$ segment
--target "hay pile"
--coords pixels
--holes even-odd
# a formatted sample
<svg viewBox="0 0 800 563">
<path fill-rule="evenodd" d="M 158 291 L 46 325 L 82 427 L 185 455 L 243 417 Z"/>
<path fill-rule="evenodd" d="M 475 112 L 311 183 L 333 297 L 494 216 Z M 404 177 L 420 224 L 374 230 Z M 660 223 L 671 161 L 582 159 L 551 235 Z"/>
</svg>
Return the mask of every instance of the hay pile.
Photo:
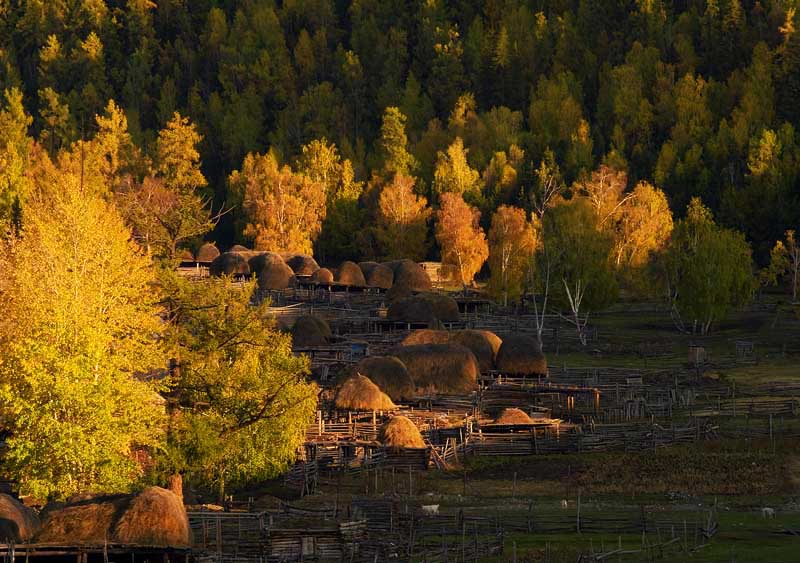
<svg viewBox="0 0 800 563">
<path fill-rule="evenodd" d="M 445 322 L 459 322 L 460 316 L 457 303 L 450 296 L 434 293 L 421 293 L 391 302 L 387 315 L 388 320 L 412 323 L 433 323 L 437 321 Z"/>
<path fill-rule="evenodd" d="M 451 338 L 451 336 L 449 332 L 445 330 L 423 329 L 413 331 L 400 342 L 400 346 L 409 346 L 427 344 L 443 344 L 449 342 Z"/>
<path fill-rule="evenodd" d="M 502 344 L 502 340 L 496 335 L 490 331 L 476 330 L 464 330 L 454 331 L 450 333 L 450 341 L 464 346 L 471 350 L 478 360 L 479 366 L 482 372 L 487 372 L 495 368 L 497 354 Z"/>
<path fill-rule="evenodd" d="M 359 267 L 356 263 L 350 261 L 346 261 L 341 264 L 337 270 L 335 280 L 337 282 L 346 285 L 359 287 L 363 287 L 367 285 L 364 275 Z"/>
<path fill-rule="evenodd" d="M 388 396 L 374 383 L 367 376 L 356 374 L 348 377 L 337 387 L 334 398 L 334 404 L 337 409 L 357 411 L 388 410 L 392 410 L 397 407 Z"/>
<path fill-rule="evenodd" d="M 415 385 L 404 364 L 396 356 L 370 356 L 363 359 L 353 368 L 352 372 L 366 376 L 394 401 L 400 401 L 413 399 L 415 395 Z"/>
<path fill-rule="evenodd" d="M 390 449 L 396 451 L 406 448 L 425 448 L 426 446 L 419 430 L 415 424 L 409 419 L 403 416 L 394 416 L 380 428 L 378 436 L 379 441 Z"/>
<path fill-rule="evenodd" d="M 242 254 L 235 252 L 226 252 L 221 254 L 212 261 L 209 268 L 211 275 L 218 276 L 226 275 L 230 276 L 237 275 L 243 275 L 245 276 L 250 274 L 250 268 L 246 259 Z"/>
<path fill-rule="evenodd" d="M 243 253 L 251 252 L 251 249 L 239 244 L 237 244 L 229 248 L 228 252 L 238 252 L 240 253 L 245 252 Z"/>
<path fill-rule="evenodd" d="M 41 525 L 40 519 L 35 511 L 27 507 L 11 496 L 6 494 L 0 494 L 0 543 L 4 543 L 10 541 L 17 543 L 29 541 L 38 531 Z"/>
<path fill-rule="evenodd" d="M 208 242 L 203 244 L 198 250 L 194 259 L 199 263 L 209 264 L 216 258 L 220 255 L 220 251 L 217 248 L 213 243 Z"/>
<path fill-rule="evenodd" d="M 292 269 L 295 275 L 302 276 L 309 276 L 321 268 L 312 256 L 301 254 L 282 254 L 282 257 L 290 268 Z"/>
<path fill-rule="evenodd" d="M 536 338 L 523 335 L 510 335 L 505 337 L 497 355 L 496 364 L 497 368 L 501 373 L 511 375 L 547 375 L 547 363 Z"/>
<path fill-rule="evenodd" d="M 432 290 L 432 284 L 430 278 L 424 268 L 414 261 L 408 259 L 396 261 L 388 262 L 384 264 L 393 270 L 393 283 L 391 288 L 388 293 L 390 299 L 406 297 L 416 292 L 426 292 Z"/>
<path fill-rule="evenodd" d="M 364 274 L 367 286 L 372 287 L 376 287 L 382 289 L 389 289 L 393 286 L 394 272 L 390 267 L 384 264 L 379 264 L 375 262 L 363 262 L 358 264 Z"/>
<path fill-rule="evenodd" d="M 528 425 L 533 424 L 533 421 L 528 414 L 518 408 L 505 408 L 495 420 L 493 424 L 504 425 Z"/>
<path fill-rule="evenodd" d="M 317 284 L 328 285 L 334 283 L 334 275 L 329 269 L 325 268 L 320 268 L 313 273 L 310 277 L 310 282 Z"/>
<path fill-rule="evenodd" d="M 196 262 L 194 256 L 189 249 L 181 249 L 178 253 L 178 258 L 181 263 Z"/>
<path fill-rule="evenodd" d="M 191 533 L 185 509 L 179 497 L 170 491 L 157 487 L 149 487 L 135 495 L 111 495 L 81 500 L 46 511 L 41 529 L 34 540 L 38 543 L 69 545 L 103 545 L 107 542 L 131 545 L 172 547 L 189 547 L 191 543 Z"/>
<path fill-rule="evenodd" d="M 282 290 L 287 288 L 296 286 L 297 280 L 293 271 L 283 260 L 279 255 L 272 253 L 267 253 L 254 256 L 250 259 L 250 265 L 251 271 L 257 275 L 258 287 L 262 290 Z"/>
<path fill-rule="evenodd" d="M 470 350 L 460 345 L 452 343 L 432 344 L 396 347 L 392 352 L 405 366 L 418 389 L 444 394 L 455 394 L 468 393 L 476 389 L 479 372 L 479 367 L 474 355 Z"/>
<path fill-rule="evenodd" d="M 306 315 L 298 318 L 293 325 L 290 332 L 292 337 L 293 348 L 311 348 L 327 345 L 332 335 L 330 327 L 325 320 L 313 315 Z"/>
</svg>

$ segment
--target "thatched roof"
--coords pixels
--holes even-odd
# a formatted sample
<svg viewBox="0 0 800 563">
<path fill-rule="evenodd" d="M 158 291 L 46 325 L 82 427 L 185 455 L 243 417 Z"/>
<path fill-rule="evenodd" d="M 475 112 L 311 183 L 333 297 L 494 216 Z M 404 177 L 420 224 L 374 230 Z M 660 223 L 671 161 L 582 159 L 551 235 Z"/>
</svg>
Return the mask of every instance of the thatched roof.
<svg viewBox="0 0 800 563">
<path fill-rule="evenodd" d="M 295 275 L 304 276 L 312 275 L 315 272 L 321 268 L 313 257 L 305 254 L 281 254 L 287 264 L 293 271 Z"/>
<path fill-rule="evenodd" d="M 526 425 L 533 424 L 533 421 L 528 414 L 518 408 L 506 408 L 498 415 L 493 424 L 504 425 Z"/>
<path fill-rule="evenodd" d="M 33 509 L 27 507 L 17 500 L 9 495 L 0 493 L 0 543 L 5 543 L 10 540 L 16 543 L 25 542 L 29 541 L 38 531 L 41 525 L 39 517 Z"/>
<path fill-rule="evenodd" d="M 420 432 L 416 425 L 409 418 L 402 416 L 394 416 L 387 422 L 381 426 L 378 436 L 378 440 L 384 445 L 393 450 L 400 450 L 406 448 L 422 448 L 426 447 Z"/>
<path fill-rule="evenodd" d="M 359 373 L 348 377 L 337 387 L 334 398 L 334 403 L 337 409 L 357 411 L 384 410 L 393 410 L 396 406 L 389 397 L 369 378 Z"/>
<path fill-rule="evenodd" d="M 252 271 L 256 274 L 259 288 L 263 290 L 282 290 L 289 287 L 293 287 L 298 283 L 294 273 L 278 254 L 270 253 L 253 256 L 250 260 L 250 266 Z"/>
<path fill-rule="evenodd" d="M 324 319 L 311 315 L 298 317 L 291 329 L 292 342 L 294 347 L 305 348 L 309 348 L 327 345 L 332 335 L 329 325 Z"/>
<path fill-rule="evenodd" d="M 464 330 L 454 331 L 450 333 L 450 341 L 464 346 L 470 349 L 477 358 L 481 371 L 485 373 L 490 370 L 494 369 L 497 354 L 503 341 L 496 335 L 490 331 L 476 330 L 469 330 Z"/>
<path fill-rule="evenodd" d="M 237 244 L 232 246 L 232 247 L 228 249 L 228 252 L 249 252 L 252 250 L 240 244 Z"/>
<path fill-rule="evenodd" d="M 539 342 L 534 337 L 522 335 L 509 335 L 504 338 L 496 359 L 496 366 L 501 373 L 513 375 L 547 375 L 547 362 L 540 350 Z"/>
<path fill-rule="evenodd" d="M 226 252 L 221 254 L 210 263 L 210 273 L 215 276 L 228 275 L 250 275 L 250 269 L 247 260 L 242 254 L 235 252 Z"/>
<path fill-rule="evenodd" d="M 443 344 L 449 342 L 451 337 L 450 333 L 445 330 L 423 329 L 413 331 L 404 338 L 400 343 L 401 346 L 409 346 L 427 344 Z"/>
<path fill-rule="evenodd" d="M 38 543 L 69 545 L 91 545 L 100 546 L 106 543 L 118 543 L 130 545 L 174 547 L 191 547 L 191 533 L 185 509 L 178 496 L 168 490 L 156 487 L 149 487 L 135 495 L 111 495 L 81 500 L 45 511 L 41 529 L 34 539 Z"/>
<path fill-rule="evenodd" d="M 185 248 L 178 251 L 178 257 L 181 262 L 194 262 L 195 260 L 194 256 L 190 250 Z"/>
<path fill-rule="evenodd" d="M 450 296 L 434 293 L 422 293 L 391 302 L 387 315 L 389 320 L 413 323 L 430 323 L 437 320 L 444 322 L 459 322 L 460 316 L 457 303 Z"/>
<path fill-rule="evenodd" d="M 473 353 L 463 346 L 452 343 L 445 344 L 433 344 L 396 347 L 392 352 L 406 367 L 417 388 L 445 394 L 469 393 L 475 389 L 479 373 L 478 363 Z"/>
<path fill-rule="evenodd" d="M 380 288 L 381 289 L 389 289 L 393 286 L 394 274 L 392 270 L 388 266 L 381 264 L 376 264 L 375 267 L 370 269 L 368 274 L 365 274 L 367 286 Z"/>
<path fill-rule="evenodd" d="M 367 377 L 394 401 L 400 401 L 413 399 L 415 395 L 415 385 L 404 364 L 396 356 L 368 356 L 360 361 L 352 370 L 353 373 L 358 373 Z"/>
<path fill-rule="evenodd" d="M 366 286 L 366 281 L 362 272 L 358 265 L 356 263 L 349 261 L 344 261 L 339 267 L 336 272 L 335 281 L 342 284 L 359 287 L 363 287 Z"/>
<path fill-rule="evenodd" d="M 328 285 L 334 283 L 334 275 L 329 269 L 325 268 L 320 268 L 311 274 L 310 281 L 314 283 L 319 284 Z"/>
<path fill-rule="evenodd" d="M 388 295 L 391 299 L 404 297 L 416 292 L 430 291 L 432 287 L 430 278 L 422 266 L 411 260 L 403 260 L 393 261 L 384 263 L 393 270 L 393 283 Z"/>
<path fill-rule="evenodd" d="M 218 249 L 213 243 L 207 242 L 202 245 L 198 250 L 195 257 L 195 260 L 200 263 L 211 263 L 214 259 L 220 255 L 220 251 Z"/>
</svg>

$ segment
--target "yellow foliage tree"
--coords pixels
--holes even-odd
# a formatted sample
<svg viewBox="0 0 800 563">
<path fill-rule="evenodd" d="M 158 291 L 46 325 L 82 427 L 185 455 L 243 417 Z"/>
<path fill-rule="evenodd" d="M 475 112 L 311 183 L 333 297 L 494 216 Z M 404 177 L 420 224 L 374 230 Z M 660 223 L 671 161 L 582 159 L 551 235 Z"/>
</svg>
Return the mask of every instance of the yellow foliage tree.
<svg viewBox="0 0 800 563">
<path fill-rule="evenodd" d="M 229 179 L 232 189 L 240 195 L 247 220 L 244 234 L 254 240 L 255 248 L 263 250 L 304 253 L 311 253 L 313 243 L 320 231 L 326 212 L 326 196 L 324 186 L 303 174 L 293 172 L 288 165 L 280 166 L 274 156 L 269 154 L 248 154 L 243 163 L 242 170 L 233 172 Z"/>
<path fill-rule="evenodd" d="M 673 230 L 673 219 L 666 196 L 663 191 L 644 181 L 638 184 L 620 208 L 620 215 L 616 223 L 614 255 L 617 268 L 626 265 L 633 268 L 643 267 L 651 254 L 664 248 Z"/>
<path fill-rule="evenodd" d="M 466 204 L 460 194 L 452 193 L 444 193 L 441 198 L 441 208 L 437 213 L 436 238 L 441 248 L 443 266 L 455 273 L 458 280 L 465 287 L 473 281 L 475 275 L 484 264 L 489 255 L 489 248 L 484 234 L 479 224 L 480 213 L 477 209 Z"/>
<path fill-rule="evenodd" d="M 450 192 L 460 195 L 468 194 L 474 196 L 478 195 L 481 190 L 480 173 L 469 166 L 467 159 L 468 150 L 464 148 L 461 137 L 457 137 L 445 152 L 438 151 L 433 183 L 434 191 L 439 194 Z"/>
<path fill-rule="evenodd" d="M 537 245 L 536 233 L 531 223 L 527 219 L 524 210 L 511 206 L 502 205 L 494 213 L 488 236 L 489 250 L 489 261 L 491 272 L 489 287 L 492 294 L 497 298 L 502 297 L 504 305 L 508 305 L 508 300 L 518 298 L 522 291 L 526 275 L 531 266 Z"/>
<path fill-rule="evenodd" d="M 379 199 L 376 237 L 383 251 L 384 257 L 388 259 L 407 258 L 418 261 L 424 257 L 427 247 L 427 225 L 432 212 L 425 197 L 418 196 L 413 192 L 414 178 L 395 173 L 393 180 L 382 189 Z"/>
<path fill-rule="evenodd" d="M 601 228 L 611 228 L 613 222 L 619 214 L 621 208 L 630 195 L 624 193 L 627 183 L 627 176 L 624 172 L 618 171 L 603 164 L 599 169 L 593 172 L 588 179 L 580 183 L 579 188 L 588 199 L 594 209 L 598 219 L 598 223 Z"/>
</svg>

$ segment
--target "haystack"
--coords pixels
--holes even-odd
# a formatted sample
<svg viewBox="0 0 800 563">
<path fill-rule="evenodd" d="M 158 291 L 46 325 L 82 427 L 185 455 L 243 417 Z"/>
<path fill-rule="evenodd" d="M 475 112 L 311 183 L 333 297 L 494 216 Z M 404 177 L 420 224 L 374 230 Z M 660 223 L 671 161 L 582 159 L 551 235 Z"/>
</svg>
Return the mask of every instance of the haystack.
<svg viewBox="0 0 800 563">
<path fill-rule="evenodd" d="M 505 408 L 495 420 L 493 424 L 504 425 L 528 425 L 533 424 L 533 421 L 528 414 L 518 408 Z"/>
<path fill-rule="evenodd" d="M 503 374 L 528 376 L 533 375 L 547 375 L 547 363 L 545 357 L 540 351 L 540 347 L 536 338 L 523 335 L 509 335 L 504 338 L 496 359 L 496 367 Z"/>
<path fill-rule="evenodd" d="M 297 279 L 294 273 L 278 254 L 264 254 L 252 257 L 250 263 L 251 270 L 257 275 L 259 289 L 264 290 L 283 290 L 297 285 Z"/>
<path fill-rule="evenodd" d="M 356 263 L 349 261 L 345 261 L 338 267 L 336 274 L 335 281 L 342 284 L 351 286 L 362 287 L 366 286 L 366 280 L 360 268 Z"/>
<path fill-rule="evenodd" d="M 194 254 L 188 249 L 182 249 L 178 251 L 178 257 L 180 262 L 183 263 L 191 262 L 195 262 Z"/>
<path fill-rule="evenodd" d="M 391 302 L 387 315 L 389 320 L 412 323 L 430 323 L 438 320 L 444 323 L 451 322 L 458 322 L 460 317 L 457 303 L 450 297 L 442 294 L 432 293 L 422 293 Z"/>
<path fill-rule="evenodd" d="M 191 547 L 191 533 L 186 512 L 180 497 L 171 491 L 157 487 L 148 487 L 133 497 L 127 509 L 123 513 L 116 525 L 113 537 L 115 542 L 132 545 L 183 547 Z"/>
<path fill-rule="evenodd" d="M 245 257 L 238 253 L 234 252 L 226 252 L 221 254 L 211 262 L 209 270 L 211 275 L 217 276 L 226 275 L 230 276 L 235 275 L 250 275 L 250 268 Z"/>
<path fill-rule="evenodd" d="M 486 372 L 494 369 L 497 355 L 502 344 L 502 340 L 496 335 L 490 331 L 474 330 L 459 330 L 450 333 L 450 341 L 464 346 L 471 350 L 478 360 L 479 366 L 482 372 Z"/>
<path fill-rule="evenodd" d="M 449 343 L 445 344 L 433 344 L 396 347 L 392 352 L 406 367 L 417 388 L 431 391 L 436 393 L 449 394 L 469 393 L 475 389 L 479 373 L 479 367 L 474 355 L 470 350 L 458 344 Z"/>
<path fill-rule="evenodd" d="M 356 374 L 346 378 L 337 388 L 334 398 L 335 407 L 343 410 L 362 411 L 385 410 L 392 410 L 397 407 L 388 396 L 374 383 L 367 376 Z"/>
<path fill-rule="evenodd" d="M 38 531 L 41 525 L 39 517 L 35 511 L 27 507 L 14 498 L 9 495 L 0 493 L 0 543 L 4 543 L 10 540 L 16 543 L 25 542 L 29 541 Z"/>
<path fill-rule="evenodd" d="M 216 258 L 220 255 L 220 251 L 218 249 L 213 243 L 207 242 L 202 245 L 198 250 L 194 259 L 199 263 L 209 264 Z"/>
<path fill-rule="evenodd" d="M 388 262 L 384 264 L 393 270 L 393 283 L 388 295 L 390 299 L 401 298 L 416 292 L 421 292 L 430 291 L 432 287 L 430 278 L 424 268 L 414 261 L 408 259 L 396 261 Z"/>
<path fill-rule="evenodd" d="M 378 262 L 370 261 L 365 261 L 357 263 L 360 269 L 361 269 L 363 274 L 365 278 L 368 278 L 372 270 L 380 264 Z"/>
<path fill-rule="evenodd" d="M 286 263 L 293 271 L 295 275 L 302 276 L 309 276 L 321 268 L 312 256 L 301 254 L 283 254 L 282 256 Z"/>
<path fill-rule="evenodd" d="M 368 286 L 388 290 L 393 286 L 394 274 L 392 270 L 388 266 L 381 264 L 376 264 L 376 266 L 370 270 L 368 275 L 365 274 L 366 278 L 366 282 Z"/>
<path fill-rule="evenodd" d="M 185 509 L 179 497 L 168 490 L 157 487 L 149 487 L 135 495 L 109 495 L 80 500 L 46 512 L 41 529 L 34 540 L 38 543 L 69 545 L 103 545 L 108 542 L 131 545 L 173 547 L 189 547 L 191 543 L 191 534 Z"/>
<path fill-rule="evenodd" d="M 252 250 L 240 244 L 236 244 L 229 249 L 228 252 L 249 252 Z"/>
<path fill-rule="evenodd" d="M 415 395 L 415 389 L 414 382 L 404 364 L 396 356 L 368 356 L 360 361 L 351 371 L 366 376 L 394 401 L 400 401 L 413 399 Z"/>
<path fill-rule="evenodd" d="M 298 318 L 292 327 L 290 333 L 291 333 L 293 346 L 297 348 L 311 348 L 327 345 L 332 335 L 330 328 L 327 322 L 320 318 L 312 315 L 306 315 Z"/>
<path fill-rule="evenodd" d="M 450 333 L 445 330 L 421 329 L 413 331 L 400 342 L 400 346 L 409 346 L 427 344 L 443 344 L 449 342 L 451 337 Z"/>
<path fill-rule="evenodd" d="M 378 436 L 379 441 L 390 449 L 396 451 L 406 448 L 426 448 L 425 443 L 417 426 L 409 419 L 403 416 L 394 416 L 387 422 L 381 426 Z"/>
<path fill-rule="evenodd" d="M 328 285 L 334 283 L 334 275 L 329 269 L 325 268 L 320 268 L 311 274 L 310 281 L 315 284 Z"/>
</svg>

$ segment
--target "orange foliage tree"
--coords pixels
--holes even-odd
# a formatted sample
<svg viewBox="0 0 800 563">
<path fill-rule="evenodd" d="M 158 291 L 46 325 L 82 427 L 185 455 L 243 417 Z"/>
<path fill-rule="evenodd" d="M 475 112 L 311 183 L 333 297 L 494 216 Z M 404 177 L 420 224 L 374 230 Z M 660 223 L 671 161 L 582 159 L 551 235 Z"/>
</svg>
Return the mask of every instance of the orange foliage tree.
<svg viewBox="0 0 800 563">
<path fill-rule="evenodd" d="M 425 197 L 416 195 L 413 191 L 414 178 L 397 173 L 389 184 L 384 187 L 379 198 L 376 237 L 383 250 L 384 257 L 390 259 L 407 258 L 420 261 L 424 256 L 427 248 L 427 225 L 432 212 Z"/>
<path fill-rule="evenodd" d="M 532 224 L 527 220 L 524 209 L 504 205 L 499 207 L 492 217 L 492 221 L 488 236 L 490 269 L 491 273 L 489 288 L 494 297 L 502 297 L 505 306 L 510 298 L 518 298 L 521 293 L 526 274 L 532 265 L 533 256 L 537 245 L 536 234 Z"/>
<path fill-rule="evenodd" d="M 441 195 L 441 208 L 437 213 L 436 238 L 442 250 L 442 262 L 444 267 L 454 272 L 464 287 L 471 283 L 475 276 L 489 256 L 489 248 L 484 234 L 479 224 L 480 213 L 477 209 L 466 204 L 460 194 L 449 192 Z"/>
</svg>

